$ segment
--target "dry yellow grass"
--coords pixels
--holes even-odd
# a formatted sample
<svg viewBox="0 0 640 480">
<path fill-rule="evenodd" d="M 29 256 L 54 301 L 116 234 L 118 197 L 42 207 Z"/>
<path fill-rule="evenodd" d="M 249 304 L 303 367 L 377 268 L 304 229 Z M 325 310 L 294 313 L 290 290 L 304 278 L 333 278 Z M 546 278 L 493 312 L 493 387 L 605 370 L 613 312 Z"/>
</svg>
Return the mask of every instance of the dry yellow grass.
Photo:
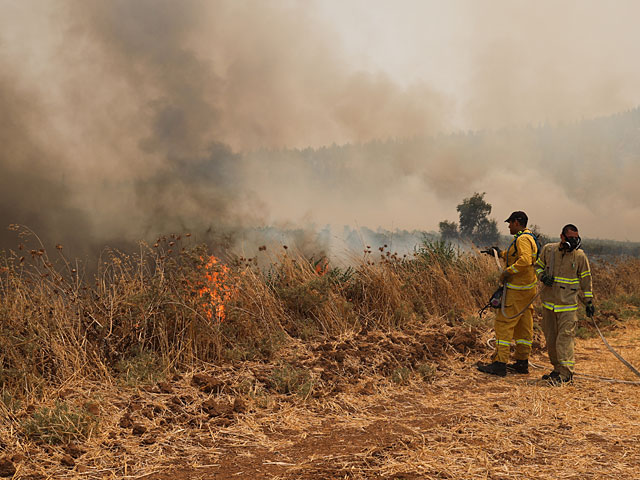
<svg viewBox="0 0 640 480">
<path fill-rule="evenodd" d="M 273 258 L 269 269 L 259 269 L 253 259 L 231 259 L 227 283 L 234 295 L 225 305 L 226 318 L 221 323 L 205 314 L 212 309 L 195 288 L 209 255 L 205 248 L 182 246 L 180 238 L 166 238 L 134 257 L 115 252 L 106 254 L 95 280 L 83 279 L 77 268 L 64 260 L 53 261 L 40 249 L 7 255 L 0 267 L 0 371 L 2 387 L 0 442 L 0 468 L 16 468 L 15 478 L 145 478 L 150 479 L 213 478 L 461 478 L 639 478 L 637 386 L 596 382 L 585 374 L 631 379 L 624 367 L 596 340 L 582 318 L 576 385 L 557 389 L 538 385 L 533 379 L 541 374 L 490 379 L 475 370 L 473 364 L 490 352 L 491 318 L 477 319 L 477 312 L 492 291 L 498 276 L 493 259 L 469 254 L 458 257 L 434 244 L 411 259 L 386 253 L 366 254 L 350 268 L 318 270 L 313 262 L 287 249 Z M 626 259 L 616 264 L 595 263 L 592 269 L 600 321 L 621 353 L 638 367 L 640 336 L 636 320 L 640 299 L 640 260 Z M 73 419 L 50 416 L 57 404 L 70 408 L 56 411 L 80 421 L 97 418 L 97 429 L 74 431 Z M 537 334 L 535 363 L 545 363 Z M 42 438 L 59 438 L 61 443 L 47 444 Z M 29 424 L 43 435 L 27 434 Z"/>
<path fill-rule="evenodd" d="M 573 386 L 548 387 L 536 380 L 543 371 L 497 379 L 477 372 L 473 366 L 479 354 L 452 351 L 441 359 L 436 375 L 427 382 L 414 375 L 406 384 L 397 384 L 388 377 L 371 373 L 343 378 L 341 390 L 306 398 L 257 390 L 255 385 L 269 367 L 262 363 L 248 362 L 237 367 L 211 366 L 203 372 L 192 372 L 170 379 L 164 386 L 114 388 L 108 384 L 72 381 L 59 390 L 49 392 L 43 403 L 60 397 L 76 403 L 96 402 L 102 420 L 100 429 L 84 443 L 69 465 L 61 463 L 75 447 L 55 446 L 45 448 L 17 439 L 6 421 L 0 433 L 6 452 L 24 457 L 16 462 L 17 478 L 144 478 L 148 480 L 195 478 L 362 479 L 486 479 L 567 479 L 636 478 L 640 475 L 640 398 L 637 386 L 597 382 L 578 375 Z M 596 339 L 577 341 L 578 373 L 632 379 Z M 640 364 L 640 327 L 634 321 L 609 340 L 634 364 Z M 195 374 L 204 373 L 224 385 L 220 391 L 208 393 L 191 381 Z M 298 344 L 298 350 L 282 354 L 291 358 L 320 358 Z M 546 364 L 544 355 L 539 351 L 533 361 Z M 244 406 L 233 408 L 234 398 L 243 398 Z M 242 387 L 248 379 L 254 382 L 251 388 Z M 217 410 L 206 406 L 217 401 Z"/>
</svg>

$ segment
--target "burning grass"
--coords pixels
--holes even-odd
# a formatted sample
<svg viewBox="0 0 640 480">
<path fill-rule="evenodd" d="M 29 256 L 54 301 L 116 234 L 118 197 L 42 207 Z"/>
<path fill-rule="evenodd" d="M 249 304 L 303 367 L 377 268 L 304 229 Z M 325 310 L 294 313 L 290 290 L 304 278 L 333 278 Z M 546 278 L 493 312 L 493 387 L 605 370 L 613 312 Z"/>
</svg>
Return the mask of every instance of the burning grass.
<svg viewBox="0 0 640 480">
<path fill-rule="evenodd" d="M 381 478 L 400 478 L 402 462 L 415 462 L 428 445 L 414 435 L 410 418 L 397 433 L 384 412 L 371 412 L 374 396 L 382 406 L 403 403 L 393 397 L 401 392 L 459 390 L 459 368 L 468 368 L 469 360 L 487 353 L 491 319 L 479 320 L 475 314 L 490 295 L 499 275 L 492 258 L 459 253 L 440 243 L 425 244 L 411 257 L 400 257 L 382 247 L 374 254 L 370 248 L 349 267 L 336 267 L 323 260 L 307 259 L 287 249 L 271 260 L 269 268 L 258 268 L 256 259 L 232 258 L 224 262 L 202 246 L 191 246 L 187 237 L 169 236 L 133 255 L 106 251 L 95 279 L 82 278 L 82 270 L 60 255 L 53 260 L 43 248 L 19 250 L 4 256 L 0 270 L 0 379 L 3 387 L 0 408 L 6 421 L 0 440 L 7 461 L 30 468 L 42 461 L 50 465 L 39 473 L 79 471 L 80 466 L 99 479 L 102 471 L 119 478 L 167 467 L 159 458 L 190 471 L 227 461 L 217 447 L 262 449 L 274 468 L 287 463 L 306 465 L 308 478 L 327 478 L 357 467 L 361 473 L 352 478 L 369 478 L 367 471 L 376 471 Z M 373 436 L 390 428 L 395 432 L 382 450 L 372 443 L 361 457 L 342 457 L 326 447 L 332 470 L 321 460 L 279 459 L 268 452 L 287 451 L 286 430 L 301 436 L 304 427 L 333 418 L 339 423 L 367 412 L 379 420 L 344 427 L 370 429 Z M 628 318 L 637 317 L 640 286 L 640 260 L 593 264 L 594 289 L 602 316 L 611 330 L 624 329 Z M 470 474 L 462 477 L 458 467 L 426 467 L 422 457 L 422 477 L 476 478 L 474 467 L 463 462 Z M 424 399 L 402 406 L 419 411 L 436 407 Z M 288 469 L 282 478 L 303 478 L 302 471 Z M 450 450 L 442 434 L 428 441 Z M 301 452 L 312 444 L 301 437 L 296 441 Z M 211 458 L 205 461 L 194 452 L 205 447 Z M 461 421 L 462 412 L 455 411 L 443 414 Z M 539 331 L 533 349 L 541 355 Z M 463 388 L 479 389 L 479 382 Z"/>
</svg>

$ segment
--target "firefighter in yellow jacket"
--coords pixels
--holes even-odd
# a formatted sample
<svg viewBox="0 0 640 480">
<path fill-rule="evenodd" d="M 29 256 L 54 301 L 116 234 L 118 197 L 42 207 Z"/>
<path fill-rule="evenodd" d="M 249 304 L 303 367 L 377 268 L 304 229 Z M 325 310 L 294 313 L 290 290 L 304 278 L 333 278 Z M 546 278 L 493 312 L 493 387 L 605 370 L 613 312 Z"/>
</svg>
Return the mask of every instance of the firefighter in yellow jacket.
<svg viewBox="0 0 640 480">
<path fill-rule="evenodd" d="M 556 386 L 572 382 L 575 362 L 574 355 L 575 330 L 577 322 L 578 297 L 585 303 L 587 316 L 593 316 L 595 309 L 593 304 L 592 281 L 589 263 L 585 253 L 580 249 L 581 241 L 577 227 L 571 223 L 562 228 L 560 243 L 550 243 L 545 245 L 536 263 L 536 274 L 544 286 L 541 295 L 543 311 L 542 326 L 546 341 L 548 355 L 553 367 L 553 371 L 543 376 L 543 379 Z"/>
<path fill-rule="evenodd" d="M 533 335 L 533 309 L 532 302 L 537 292 L 536 288 L 537 282 L 534 264 L 537 253 L 537 244 L 531 230 L 527 229 L 528 218 L 524 211 L 516 211 L 511 214 L 507 220 L 510 232 L 514 236 L 514 240 L 506 251 L 500 253 L 501 258 L 505 260 L 506 266 L 501 275 L 500 280 L 506 287 L 504 303 L 504 309 L 499 309 L 495 318 L 494 325 L 496 340 L 496 348 L 492 358 L 492 363 L 486 364 L 479 364 L 477 368 L 482 372 L 505 377 L 508 368 L 516 372 L 524 374 L 528 373 L 528 359 L 530 355 Z M 508 365 L 511 342 L 515 337 L 515 363 Z M 491 248 L 497 250 L 496 246 Z"/>
</svg>

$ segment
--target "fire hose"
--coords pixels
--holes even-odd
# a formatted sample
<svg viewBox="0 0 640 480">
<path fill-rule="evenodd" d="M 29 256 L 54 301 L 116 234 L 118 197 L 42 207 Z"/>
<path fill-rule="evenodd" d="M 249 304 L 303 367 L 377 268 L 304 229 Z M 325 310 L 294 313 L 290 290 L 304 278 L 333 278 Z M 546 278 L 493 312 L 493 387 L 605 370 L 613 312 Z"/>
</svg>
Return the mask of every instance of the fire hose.
<svg viewBox="0 0 640 480">
<path fill-rule="evenodd" d="M 622 363 L 637 376 L 640 377 L 640 372 L 631 364 L 626 360 L 612 348 L 601 332 L 596 322 L 594 317 L 591 317 L 592 322 L 599 334 L 603 342 L 609 351 Z M 640 384 L 640 382 L 633 382 L 636 384 Z"/>
<path fill-rule="evenodd" d="M 619 354 L 608 342 L 602 333 L 597 324 L 594 316 L 590 316 L 592 322 L 605 346 L 620 362 L 637 376 L 640 377 L 640 372 L 630 363 Z M 500 304 L 501 312 L 504 318 L 509 319 L 515 318 L 522 314 L 540 295 L 542 290 L 538 291 L 536 295 L 531 300 L 520 312 L 512 316 L 507 316 L 505 313 L 505 301 L 507 290 L 506 283 L 503 287 Z M 575 374 L 578 376 L 590 379 L 614 383 L 622 383 L 636 385 L 640 385 L 640 381 L 630 381 L 592 375 L 586 374 Z M 496 263 L 499 269 L 502 269 L 498 256 L 495 250 L 493 252 Z M 529 360 L 529 364 L 533 367 L 543 369 L 544 367 L 540 365 L 536 365 Z M 483 311 L 481 310 L 481 315 Z"/>
</svg>

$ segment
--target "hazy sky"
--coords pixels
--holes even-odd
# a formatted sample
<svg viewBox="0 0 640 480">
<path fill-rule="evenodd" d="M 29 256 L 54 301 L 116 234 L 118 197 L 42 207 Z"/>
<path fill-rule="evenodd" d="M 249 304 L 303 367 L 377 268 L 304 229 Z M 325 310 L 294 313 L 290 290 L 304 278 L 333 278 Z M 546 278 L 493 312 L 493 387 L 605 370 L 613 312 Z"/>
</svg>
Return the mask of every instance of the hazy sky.
<svg viewBox="0 0 640 480">
<path fill-rule="evenodd" d="M 325 203 L 311 187 L 313 178 L 287 178 L 275 185 L 263 181 L 270 165 L 243 165 L 242 155 L 262 149 L 316 147 L 373 140 L 584 119 L 623 111 L 640 105 L 639 1 L 528 1 L 216 0 L 0 0 L 0 168 L 0 223 L 26 223 L 53 238 L 83 235 L 96 244 L 116 238 L 134 239 L 171 230 L 227 225 L 331 223 L 436 230 L 439 219 L 456 219 L 455 204 L 475 191 L 486 191 L 497 219 L 515 209 L 526 209 L 545 232 L 555 233 L 566 220 L 581 224 L 593 236 L 640 241 L 640 194 L 626 183 L 613 184 L 606 204 L 617 206 L 614 212 L 585 195 L 575 197 L 560 179 L 551 179 L 515 158 L 498 158 L 484 169 L 467 171 L 459 158 L 444 158 L 425 172 L 419 156 L 384 169 L 356 194 L 357 202 L 339 203 L 340 191 Z M 637 173 L 640 159 L 633 159 L 627 174 Z M 398 188 L 381 191 L 375 185 L 386 182 Z M 536 194 L 522 196 L 534 186 Z"/>
<path fill-rule="evenodd" d="M 640 2 L 629 0 L 607 2 L 590 0 L 558 1 L 495 0 L 475 1 L 400 0 L 396 2 L 354 0 L 346 2 L 320 0 L 317 5 L 325 21 L 334 28 L 343 45 L 342 50 L 355 68 L 386 72 L 401 86 L 424 82 L 446 95 L 454 103 L 451 127 L 474 129 L 543 121 L 571 120 L 617 112 L 640 104 L 640 66 L 635 59 L 640 53 L 640 32 L 636 26 L 640 14 Z"/>
</svg>

